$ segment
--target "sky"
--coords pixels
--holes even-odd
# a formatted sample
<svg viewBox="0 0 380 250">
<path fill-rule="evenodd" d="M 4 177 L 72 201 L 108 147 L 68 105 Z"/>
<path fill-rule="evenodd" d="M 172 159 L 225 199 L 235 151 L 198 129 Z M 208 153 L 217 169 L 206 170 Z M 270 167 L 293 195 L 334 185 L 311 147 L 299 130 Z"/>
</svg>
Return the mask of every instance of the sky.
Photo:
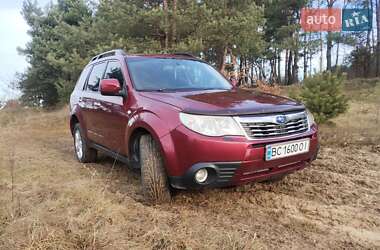
<svg viewBox="0 0 380 250">
<path fill-rule="evenodd" d="M 16 97 L 19 95 L 18 91 L 10 89 L 8 85 L 15 77 L 16 72 L 22 72 L 27 68 L 27 63 L 24 56 L 19 55 L 17 51 L 17 47 L 23 48 L 30 39 L 27 33 L 28 27 L 20 12 L 22 7 L 23 0 L 0 0 L 0 100 L 10 99 Z M 37 0 L 40 6 L 44 6 L 51 1 L 49 0 Z"/>
</svg>

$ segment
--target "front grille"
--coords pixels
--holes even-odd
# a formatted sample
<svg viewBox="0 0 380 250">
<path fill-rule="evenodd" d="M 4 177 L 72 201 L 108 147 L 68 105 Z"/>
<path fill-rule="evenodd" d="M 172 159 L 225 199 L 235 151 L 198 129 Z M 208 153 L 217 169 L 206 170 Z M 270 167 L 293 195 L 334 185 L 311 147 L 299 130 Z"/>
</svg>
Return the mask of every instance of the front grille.
<svg viewBox="0 0 380 250">
<path fill-rule="evenodd" d="M 291 135 L 306 132 L 308 129 L 308 123 L 307 116 L 305 112 L 296 112 L 298 113 L 283 114 L 279 114 L 260 116 L 247 116 L 237 117 L 237 119 L 241 125 L 244 129 L 247 135 L 251 138 L 257 139 L 275 137 L 279 137 Z M 279 123 L 276 119 L 280 116 L 286 117 L 284 123 Z"/>
<path fill-rule="evenodd" d="M 236 163 L 225 164 L 227 163 L 216 163 L 218 164 L 214 164 L 217 166 L 218 170 L 219 173 L 217 182 L 220 183 L 226 183 L 230 182 L 234 175 L 236 170 L 240 165 L 239 163 L 235 164 Z"/>
</svg>

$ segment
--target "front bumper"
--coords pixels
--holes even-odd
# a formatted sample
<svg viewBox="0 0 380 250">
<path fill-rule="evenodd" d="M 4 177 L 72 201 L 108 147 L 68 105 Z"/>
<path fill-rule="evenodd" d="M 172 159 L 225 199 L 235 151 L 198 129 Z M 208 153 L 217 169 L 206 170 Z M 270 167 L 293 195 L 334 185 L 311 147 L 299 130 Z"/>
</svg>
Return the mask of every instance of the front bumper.
<svg viewBox="0 0 380 250">
<path fill-rule="evenodd" d="M 176 148 L 179 150 L 176 154 L 178 162 L 184 168 L 181 174 L 169 176 L 169 182 L 174 188 L 183 189 L 197 189 L 205 187 L 222 187 L 239 185 L 255 181 L 262 181 L 291 173 L 295 171 L 300 170 L 308 166 L 310 162 L 316 159 L 318 153 L 319 147 L 317 132 L 316 127 L 307 132 L 284 139 L 275 139 L 254 141 L 239 137 L 231 137 L 219 139 L 206 137 L 201 135 L 188 135 L 186 128 L 179 128 L 172 136 L 176 144 Z M 310 138 L 310 145 L 309 152 L 284 158 L 269 161 L 265 161 L 265 146 L 270 143 L 276 143 L 301 139 L 304 138 Z M 206 183 L 201 184 L 197 183 L 194 179 L 195 172 L 201 168 L 207 168 L 210 175 Z"/>
</svg>

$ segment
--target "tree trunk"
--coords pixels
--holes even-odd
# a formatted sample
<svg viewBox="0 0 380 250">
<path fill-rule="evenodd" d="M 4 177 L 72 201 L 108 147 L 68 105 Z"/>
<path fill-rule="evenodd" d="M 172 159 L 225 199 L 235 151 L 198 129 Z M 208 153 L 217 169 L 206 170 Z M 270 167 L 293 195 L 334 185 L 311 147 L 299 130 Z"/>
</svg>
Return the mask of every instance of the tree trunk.
<svg viewBox="0 0 380 250">
<path fill-rule="evenodd" d="M 177 20 L 177 0 L 173 0 L 172 5 L 173 3 L 172 10 L 172 14 L 173 12 L 171 25 L 172 29 L 171 44 L 176 44 L 177 40 L 177 28 L 176 24 Z"/>
<path fill-rule="evenodd" d="M 278 58 L 277 67 L 277 71 L 278 81 L 280 85 L 282 79 L 281 78 L 281 51 L 278 51 L 278 56 L 277 54 Z"/>
<path fill-rule="evenodd" d="M 244 85 L 244 75 L 243 71 L 244 73 L 243 68 L 243 59 L 244 58 L 240 57 L 239 68 L 238 73 L 239 71 L 238 84 L 240 86 Z"/>
<path fill-rule="evenodd" d="M 288 80 L 288 63 L 289 51 L 290 50 L 286 49 L 285 56 L 285 60 L 284 75 L 284 83 L 287 84 Z"/>
<path fill-rule="evenodd" d="M 269 60 L 270 68 L 270 74 L 269 81 L 270 83 L 274 83 L 275 79 L 275 69 L 274 60 L 272 59 Z"/>
<path fill-rule="evenodd" d="M 262 79 L 265 80 L 266 80 L 265 67 L 265 65 L 264 60 L 261 60 L 261 69 Z"/>
<path fill-rule="evenodd" d="M 371 77 L 371 55 L 372 51 L 371 46 L 371 31 L 372 31 L 371 29 L 367 31 L 367 38 L 366 45 L 369 56 L 368 61 L 367 59 L 364 63 L 364 77 L 366 78 Z M 366 2 L 366 7 L 369 8 L 368 3 L 369 3 L 368 0 Z M 372 7 L 372 0 L 370 0 L 371 4 Z"/>
<path fill-rule="evenodd" d="M 369 30 L 367 31 L 366 44 L 367 51 L 369 55 L 369 59 L 364 62 L 365 66 L 364 70 L 364 76 L 365 78 L 369 78 L 371 75 L 371 51 L 372 53 L 371 46 L 371 30 Z M 372 3 L 372 0 L 371 1 Z M 368 8 L 368 5 L 367 6 Z"/>
<path fill-rule="evenodd" d="M 167 50 L 169 45 L 169 33 L 168 28 L 169 30 L 168 21 L 169 17 L 168 16 L 168 4 L 167 0 L 163 0 L 163 6 L 165 21 L 165 26 L 164 30 L 165 34 L 165 42 L 164 47 L 165 45 L 165 50 Z"/>
<path fill-rule="evenodd" d="M 278 83 L 278 79 L 277 68 L 277 64 L 276 55 L 273 59 L 273 65 L 274 79 L 274 83 Z"/>
<path fill-rule="evenodd" d="M 303 79 L 307 78 L 307 74 L 308 62 L 308 52 L 306 44 L 307 44 L 307 36 L 305 33 L 304 41 L 305 45 L 304 49 L 303 58 L 304 62 L 303 60 L 304 65 L 303 70 Z"/>
<path fill-rule="evenodd" d="M 250 76 L 251 74 L 250 85 L 248 86 L 253 87 L 254 79 L 254 66 L 252 62 L 250 65 Z"/>
<path fill-rule="evenodd" d="M 366 45 L 368 49 L 368 51 L 371 51 L 370 46 L 371 48 L 371 31 L 373 30 L 368 30 L 367 33 L 367 38 Z M 367 0 L 366 7 L 372 9 L 372 0 Z M 368 6 L 368 4 L 370 1 L 370 6 Z"/>
<path fill-rule="evenodd" d="M 265 80 L 266 80 L 265 67 L 264 59 L 263 61 L 262 59 L 261 65 L 262 79 Z"/>
<path fill-rule="evenodd" d="M 333 47 L 332 40 L 332 32 L 329 31 L 327 35 L 327 48 L 326 53 L 327 67 L 327 71 L 331 71 L 332 65 L 332 59 L 331 52 Z M 329 0 L 327 1 L 328 9 L 334 8 L 333 7 L 334 5 L 337 0 Z"/>
<path fill-rule="evenodd" d="M 298 81 L 298 71 L 299 67 L 298 65 L 299 55 L 298 50 L 295 50 L 294 53 L 294 60 L 292 70 L 292 79 L 291 84 L 299 82 Z M 298 46 L 297 47 L 298 49 Z"/>
<path fill-rule="evenodd" d="M 322 32 L 319 32 L 320 48 L 320 55 L 319 70 L 321 72 L 323 72 L 323 41 Z"/>
<path fill-rule="evenodd" d="M 323 70 L 323 40 L 322 33 L 320 30 L 319 34 L 320 46 L 320 58 L 319 67 L 320 72 L 324 71 Z M 317 5 L 319 9 L 321 6 L 321 0 L 318 0 L 318 5 Z"/>
<path fill-rule="evenodd" d="M 244 63 L 245 79 L 245 83 L 248 84 L 249 80 L 249 72 L 248 65 L 248 61 L 245 57 L 244 59 Z"/>
<path fill-rule="evenodd" d="M 218 67 L 219 71 L 223 74 L 225 74 L 225 64 L 227 53 L 227 47 L 224 47 L 220 49 L 217 55 Z"/>
<path fill-rule="evenodd" d="M 292 51 L 289 51 L 289 54 L 287 66 L 288 66 L 287 71 L 287 85 L 290 85 L 292 82 L 292 66 L 293 58 Z"/>
<path fill-rule="evenodd" d="M 371 32 L 371 41 L 372 39 L 371 50 L 372 54 L 375 54 L 375 43 L 374 30 L 374 26 L 372 23 Z M 372 13 L 373 13 L 374 6 L 373 5 L 373 0 L 370 0 L 370 8 L 369 8 Z"/>
<path fill-rule="evenodd" d="M 331 71 L 332 65 L 332 57 L 331 53 L 333 45 L 332 42 L 332 33 L 330 32 L 328 32 L 327 37 L 327 42 L 326 55 L 327 67 L 327 71 Z"/>
</svg>

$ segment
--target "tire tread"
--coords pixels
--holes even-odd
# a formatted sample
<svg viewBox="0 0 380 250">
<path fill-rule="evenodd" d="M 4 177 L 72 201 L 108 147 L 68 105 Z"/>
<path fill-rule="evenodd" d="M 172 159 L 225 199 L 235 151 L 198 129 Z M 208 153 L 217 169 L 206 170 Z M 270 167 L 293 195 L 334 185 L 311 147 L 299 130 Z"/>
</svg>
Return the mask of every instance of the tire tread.
<svg viewBox="0 0 380 250">
<path fill-rule="evenodd" d="M 141 180 L 142 184 L 143 192 L 146 198 L 156 203 L 162 203 L 171 201 L 171 196 L 166 173 L 164 166 L 164 162 L 159 148 L 157 144 L 154 140 L 150 135 L 142 135 L 140 139 L 140 151 L 141 173 Z"/>
</svg>

